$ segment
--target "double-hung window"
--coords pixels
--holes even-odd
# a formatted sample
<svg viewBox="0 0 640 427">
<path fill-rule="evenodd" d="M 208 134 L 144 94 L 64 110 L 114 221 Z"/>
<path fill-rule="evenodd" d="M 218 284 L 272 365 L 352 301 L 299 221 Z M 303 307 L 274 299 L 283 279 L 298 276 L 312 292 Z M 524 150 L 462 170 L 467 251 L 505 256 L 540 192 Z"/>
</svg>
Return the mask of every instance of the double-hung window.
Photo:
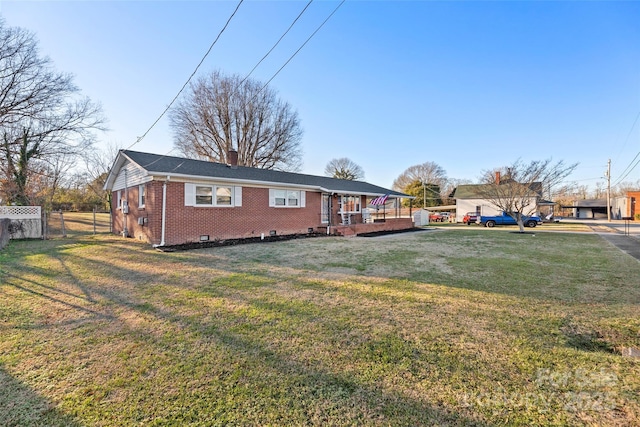
<svg viewBox="0 0 640 427">
<path fill-rule="evenodd" d="M 139 185 L 138 202 L 138 207 L 140 208 L 144 208 L 145 206 L 146 192 L 146 186 L 144 185 Z"/>
<path fill-rule="evenodd" d="M 195 205 L 205 205 L 209 206 L 213 205 L 213 186 L 204 186 L 196 185 L 195 190 Z"/>
<path fill-rule="evenodd" d="M 275 206 L 287 206 L 287 191 L 285 190 L 273 190 L 273 192 L 275 200 Z"/>
<path fill-rule="evenodd" d="M 196 197 L 195 201 L 196 206 L 232 206 L 232 187 L 226 186 L 215 186 L 195 185 L 195 191 Z"/>
<path fill-rule="evenodd" d="M 269 191 L 269 206 L 274 207 L 305 207 L 305 191 L 295 190 L 271 189 Z"/>
<path fill-rule="evenodd" d="M 234 200 L 236 206 L 240 206 L 241 188 L 239 187 L 220 185 L 186 184 L 185 189 L 185 204 L 192 206 L 211 207 L 234 206 Z"/>
<path fill-rule="evenodd" d="M 220 186 L 215 186 L 216 196 L 216 206 L 232 206 L 232 187 Z"/>
</svg>

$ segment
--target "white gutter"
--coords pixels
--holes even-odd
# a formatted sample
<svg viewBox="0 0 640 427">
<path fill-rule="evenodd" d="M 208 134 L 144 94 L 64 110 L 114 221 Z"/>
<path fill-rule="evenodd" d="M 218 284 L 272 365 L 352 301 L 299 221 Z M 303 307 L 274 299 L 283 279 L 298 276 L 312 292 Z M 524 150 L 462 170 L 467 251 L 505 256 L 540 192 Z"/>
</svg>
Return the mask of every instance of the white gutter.
<svg viewBox="0 0 640 427">
<path fill-rule="evenodd" d="M 128 189 L 127 174 L 127 170 L 125 167 L 124 172 L 124 183 L 125 187 L 124 190 L 125 196 L 125 200 L 121 207 L 122 214 L 123 218 L 123 227 L 122 236 L 126 238 L 129 235 L 128 230 L 128 209 L 129 211 L 128 202 Z"/>
<path fill-rule="evenodd" d="M 166 195 L 167 183 L 170 179 L 170 175 L 167 175 L 166 179 L 163 184 L 162 205 L 162 210 L 161 233 L 161 240 L 160 244 L 154 244 L 153 246 L 154 248 L 161 247 L 165 245 L 165 240 L 166 218 Z"/>
<path fill-rule="evenodd" d="M 347 195 L 379 196 L 385 194 L 380 192 L 369 192 L 351 191 L 336 189 L 332 189 L 320 186 L 279 182 L 232 178 L 228 178 L 194 175 L 175 173 L 171 177 L 182 179 L 189 182 L 199 181 L 204 183 L 213 182 L 220 182 L 232 184 L 238 184 L 257 185 L 264 187 L 287 188 L 305 189 L 309 191 L 319 191 L 327 193 L 337 193 Z M 147 174 L 151 176 L 163 176 L 167 172 L 159 172 L 148 170 Z M 413 196 L 408 196 L 389 195 L 395 198 L 416 198 Z"/>
</svg>

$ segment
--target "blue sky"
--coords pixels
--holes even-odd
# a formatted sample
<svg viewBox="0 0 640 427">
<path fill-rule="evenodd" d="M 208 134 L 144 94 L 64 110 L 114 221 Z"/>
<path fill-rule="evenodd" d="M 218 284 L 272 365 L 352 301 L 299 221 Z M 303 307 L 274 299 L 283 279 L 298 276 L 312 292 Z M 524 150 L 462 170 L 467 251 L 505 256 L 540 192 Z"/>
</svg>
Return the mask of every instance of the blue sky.
<svg viewBox="0 0 640 427">
<path fill-rule="evenodd" d="M 299 114 L 303 129 L 304 173 L 322 175 L 326 164 L 333 158 L 347 157 L 363 167 L 367 181 L 387 187 L 409 166 L 429 161 L 442 165 L 450 178 L 477 180 L 482 171 L 509 164 L 518 159 L 526 161 L 549 158 L 581 163 L 570 179 L 592 187 L 604 181 L 607 160 L 611 158 L 614 184 L 640 151 L 640 5 L 637 1 L 368 1 L 348 0 L 270 84 Z M 102 104 L 111 129 L 99 141 L 129 147 L 152 125 L 189 77 L 237 5 L 235 1 L 0 1 L 0 12 L 8 25 L 24 27 L 37 35 L 42 53 L 50 57 L 58 70 L 73 73 L 82 92 Z M 307 3 L 298 1 L 245 1 L 201 67 L 199 75 L 216 69 L 245 76 L 271 47 Z M 340 2 L 316 0 L 281 44 L 251 76 L 266 83 Z M 166 155 L 173 147 L 171 129 L 165 116 L 134 149 Z M 640 165 L 625 178 L 625 182 L 640 180 Z"/>
</svg>

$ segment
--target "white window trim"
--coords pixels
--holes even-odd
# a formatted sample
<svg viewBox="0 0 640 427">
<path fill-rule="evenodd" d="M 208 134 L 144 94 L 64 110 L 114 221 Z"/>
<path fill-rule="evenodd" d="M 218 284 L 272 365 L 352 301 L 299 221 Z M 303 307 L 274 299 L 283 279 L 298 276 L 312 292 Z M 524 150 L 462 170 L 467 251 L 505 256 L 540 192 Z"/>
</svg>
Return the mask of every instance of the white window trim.
<svg viewBox="0 0 640 427">
<path fill-rule="evenodd" d="M 279 189 L 271 188 L 269 190 L 269 207 L 282 208 L 304 208 L 306 205 L 306 192 L 303 190 L 277 188 Z M 276 191 L 283 191 L 285 196 L 284 199 L 286 204 L 282 205 L 276 205 Z M 289 205 L 289 192 L 294 192 L 298 195 L 297 199 L 298 203 L 297 205 Z"/>
<path fill-rule="evenodd" d="M 362 209 L 362 196 L 358 195 L 359 196 L 347 195 L 342 195 L 340 198 L 340 213 L 351 213 L 355 214 L 357 213 L 361 213 Z M 344 199 L 350 197 L 357 198 L 360 200 L 357 204 L 358 210 L 352 211 L 347 211 L 343 210 L 344 206 Z"/>
<path fill-rule="evenodd" d="M 207 184 L 185 183 L 185 206 L 191 206 L 201 208 L 229 208 L 242 206 L 242 187 L 229 185 L 217 184 Z M 212 195 L 212 204 L 196 204 L 196 187 L 207 187 L 211 189 Z M 218 188 L 230 188 L 231 204 L 216 204 L 217 198 L 216 196 Z"/>
<path fill-rule="evenodd" d="M 143 208 L 145 207 L 146 193 L 146 188 L 145 184 L 142 184 L 138 186 L 138 206 L 139 208 Z"/>
<path fill-rule="evenodd" d="M 323 193 L 321 197 L 321 223 L 323 224 L 327 224 L 329 223 L 330 211 L 330 203 L 331 195 L 326 193 Z"/>
</svg>

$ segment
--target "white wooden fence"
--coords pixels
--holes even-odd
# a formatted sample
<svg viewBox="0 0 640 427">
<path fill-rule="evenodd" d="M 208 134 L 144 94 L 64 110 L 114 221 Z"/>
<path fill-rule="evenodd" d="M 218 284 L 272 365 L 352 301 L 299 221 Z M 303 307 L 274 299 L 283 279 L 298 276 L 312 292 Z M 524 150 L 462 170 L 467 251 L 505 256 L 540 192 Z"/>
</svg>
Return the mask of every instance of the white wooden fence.
<svg viewBox="0 0 640 427">
<path fill-rule="evenodd" d="M 9 228 L 10 239 L 38 238 L 42 238 L 42 229 L 41 206 L 0 206 L 0 219 L 7 218 L 11 220 Z"/>
</svg>

